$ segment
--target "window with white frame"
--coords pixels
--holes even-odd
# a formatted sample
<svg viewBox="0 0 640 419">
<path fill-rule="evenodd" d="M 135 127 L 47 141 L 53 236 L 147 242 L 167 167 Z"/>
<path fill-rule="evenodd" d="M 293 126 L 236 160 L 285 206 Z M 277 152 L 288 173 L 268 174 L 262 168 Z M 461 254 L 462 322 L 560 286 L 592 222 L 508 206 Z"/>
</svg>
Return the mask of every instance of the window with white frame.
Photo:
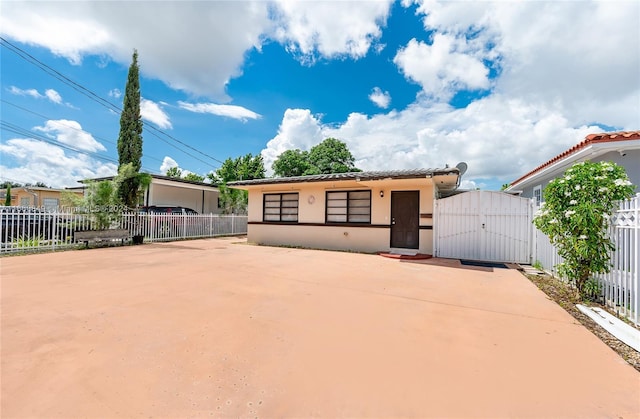
<svg viewBox="0 0 640 419">
<path fill-rule="evenodd" d="M 539 186 L 534 187 L 533 192 L 533 197 L 535 205 L 538 207 L 541 205 L 542 201 L 542 190 L 541 185 L 537 185 Z"/>
<path fill-rule="evenodd" d="M 298 222 L 299 193 L 275 193 L 273 194 L 263 194 L 263 221 L 268 222 Z"/>
<path fill-rule="evenodd" d="M 29 197 L 21 197 L 20 202 L 20 206 L 30 206 L 31 204 L 31 198 Z"/>
<path fill-rule="evenodd" d="M 326 223 L 371 223 L 371 190 L 358 190 L 354 191 L 326 191 Z"/>
</svg>

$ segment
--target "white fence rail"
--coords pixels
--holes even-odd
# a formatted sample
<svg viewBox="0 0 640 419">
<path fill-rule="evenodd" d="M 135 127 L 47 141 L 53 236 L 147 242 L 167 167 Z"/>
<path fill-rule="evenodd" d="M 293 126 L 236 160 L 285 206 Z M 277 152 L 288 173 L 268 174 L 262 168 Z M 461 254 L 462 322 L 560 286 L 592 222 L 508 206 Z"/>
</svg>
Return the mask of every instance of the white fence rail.
<svg viewBox="0 0 640 419">
<path fill-rule="evenodd" d="M 37 208 L 15 207 L 0 207 L 0 253 L 52 250 L 77 246 L 74 237 L 74 232 L 95 229 L 95 220 L 92 214 L 70 211 L 53 211 Z M 195 238 L 202 238 L 229 235 L 241 235 L 247 233 L 247 215 L 213 215 L 153 214 L 119 213 L 113 216 L 112 228 L 123 228 L 129 230 L 131 236 L 143 234 L 145 242 L 168 241 Z"/>
<path fill-rule="evenodd" d="M 640 194 L 631 200 L 623 202 L 618 210 L 612 215 L 609 235 L 617 249 L 610 254 L 611 271 L 607 274 L 602 274 L 597 276 L 602 288 L 602 293 L 605 303 L 620 315 L 627 318 L 636 324 L 640 324 L 640 279 L 639 275 L 640 255 Z M 544 234 L 535 228 L 534 238 L 535 242 L 533 260 L 537 261 L 549 272 L 555 276 L 558 276 L 555 266 L 563 261 L 555 248 Z"/>
</svg>

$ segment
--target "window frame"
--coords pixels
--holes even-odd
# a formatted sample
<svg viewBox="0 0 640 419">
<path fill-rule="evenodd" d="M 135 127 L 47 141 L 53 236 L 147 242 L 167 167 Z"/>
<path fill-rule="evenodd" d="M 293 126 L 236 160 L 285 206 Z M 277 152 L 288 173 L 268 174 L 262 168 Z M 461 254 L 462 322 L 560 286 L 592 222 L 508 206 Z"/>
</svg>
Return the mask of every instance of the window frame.
<svg viewBox="0 0 640 419">
<path fill-rule="evenodd" d="M 360 225 L 367 224 L 371 224 L 372 212 L 372 193 L 371 189 L 359 189 L 357 190 L 329 190 L 325 191 L 325 224 L 355 224 Z M 329 214 L 329 208 L 335 208 L 337 209 L 344 208 L 345 212 L 344 214 L 337 213 Z M 330 202 L 334 201 L 342 201 L 346 199 L 345 206 L 330 206 Z M 367 198 L 363 198 L 351 197 L 351 194 L 361 193 L 365 193 L 369 194 Z M 360 209 L 364 208 L 368 208 L 368 213 L 364 214 L 351 211 L 356 208 Z M 351 217 L 363 216 L 364 215 L 368 215 L 368 219 L 363 221 L 357 220 L 354 221 Z M 346 198 L 342 199 L 335 198 L 331 198 L 331 194 L 346 194 Z M 344 215 L 345 219 L 344 221 L 329 220 L 330 216 L 336 217 Z M 367 201 L 369 205 L 352 205 L 353 203 L 360 201 Z"/>
<path fill-rule="evenodd" d="M 540 207 L 543 201 L 542 198 L 542 185 L 538 185 L 533 188 L 532 197 L 534 199 L 534 203 L 536 207 Z M 538 194 L 535 193 L 538 192 Z"/>
<path fill-rule="evenodd" d="M 299 222 L 299 192 L 283 192 L 279 193 L 263 193 L 262 221 L 266 223 L 289 223 L 294 224 Z M 295 213 L 287 213 L 283 214 L 283 208 L 295 208 Z M 267 214 L 267 208 L 273 209 L 277 208 L 279 213 Z M 267 206 L 267 202 L 278 202 L 279 206 Z M 295 206 L 283 206 L 283 202 L 289 202 L 287 203 L 295 202 Z M 291 196 L 295 195 L 296 199 L 287 199 L 283 200 L 283 196 L 287 196 L 287 195 Z M 295 215 L 295 219 L 283 219 L 283 215 L 287 216 L 291 216 Z M 275 196 L 279 196 L 279 200 L 268 200 L 268 197 L 273 197 Z M 278 215 L 278 220 L 272 219 L 266 219 L 270 216 L 273 216 Z"/>
</svg>

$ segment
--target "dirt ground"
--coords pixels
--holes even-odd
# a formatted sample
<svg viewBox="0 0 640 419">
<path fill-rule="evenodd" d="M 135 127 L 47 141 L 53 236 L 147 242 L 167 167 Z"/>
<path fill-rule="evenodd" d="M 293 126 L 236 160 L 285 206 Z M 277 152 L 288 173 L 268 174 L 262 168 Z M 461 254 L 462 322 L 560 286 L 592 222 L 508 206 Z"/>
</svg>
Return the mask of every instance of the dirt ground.
<svg viewBox="0 0 640 419">
<path fill-rule="evenodd" d="M 640 374 L 516 270 L 463 267 L 458 261 L 437 259 L 406 262 L 373 255 L 253 246 L 228 238 L 130 246 L 0 258 L 1 290 L 1 417 L 76 417 L 99 418 L 144 417 L 485 417 L 640 417 Z"/>
</svg>

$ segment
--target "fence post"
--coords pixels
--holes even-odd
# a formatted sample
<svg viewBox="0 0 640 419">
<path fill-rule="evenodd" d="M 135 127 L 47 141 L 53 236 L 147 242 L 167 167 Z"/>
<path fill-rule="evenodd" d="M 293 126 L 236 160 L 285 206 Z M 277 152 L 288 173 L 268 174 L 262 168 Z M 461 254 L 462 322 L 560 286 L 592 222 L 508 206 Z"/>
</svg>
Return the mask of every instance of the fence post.
<svg viewBox="0 0 640 419">
<path fill-rule="evenodd" d="M 231 216 L 231 233 L 232 235 L 236 233 L 234 231 L 235 223 L 235 214 L 232 213 Z"/>
</svg>

